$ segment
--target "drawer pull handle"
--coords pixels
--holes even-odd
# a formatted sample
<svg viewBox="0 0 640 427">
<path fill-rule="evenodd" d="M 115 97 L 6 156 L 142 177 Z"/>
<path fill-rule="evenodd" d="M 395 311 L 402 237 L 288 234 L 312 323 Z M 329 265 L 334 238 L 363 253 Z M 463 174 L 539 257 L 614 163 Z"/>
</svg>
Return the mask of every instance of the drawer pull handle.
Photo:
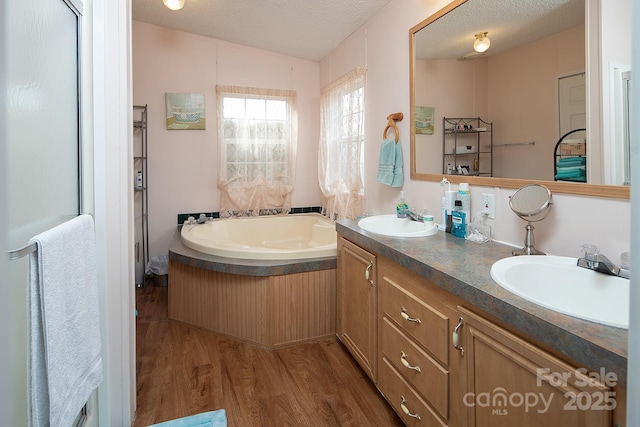
<svg viewBox="0 0 640 427">
<path fill-rule="evenodd" d="M 406 398 L 405 400 L 404 396 L 401 396 L 402 401 L 401 402 L 401 408 L 406 415 L 410 417 L 414 418 L 418 420 L 421 420 L 421 418 L 419 414 L 415 414 L 410 411 L 405 404 L 406 402 Z"/>
<path fill-rule="evenodd" d="M 418 318 L 412 318 L 407 314 L 407 310 L 403 307 L 401 309 L 401 317 L 407 321 L 417 323 L 418 325 L 421 324 L 421 320 Z"/>
<path fill-rule="evenodd" d="M 372 279 L 370 279 L 370 274 L 371 270 L 373 267 L 373 261 L 370 261 L 369 265 L 366 267 L 365 274 L 365 278 L 370 284 L 372 287 L 374 284 L 374 283 Z"/>
<path fill-rule="evenodd" d="M 459 345 L 459 330 L 463 327 L 464 323 L 463 317 L 459 317 L 459 321 L 457 325 L 454 329 L 452 336 L 453 345 L 456 350 L 460 351 L 460 355 L 464 357 L 464 349 L 463 347 Z"/>
<path fill-rule="evenodd" d="M 401 353 L 401 362 L 407 369 L 414 370 L 418 372 L 421 372 L 421 368 L 418 366 L 414 366 L 410 365 L 410 364 L 406 358 L 407 358 L 407 355 L 406 355 L 403 350 Z"/>
</svg>

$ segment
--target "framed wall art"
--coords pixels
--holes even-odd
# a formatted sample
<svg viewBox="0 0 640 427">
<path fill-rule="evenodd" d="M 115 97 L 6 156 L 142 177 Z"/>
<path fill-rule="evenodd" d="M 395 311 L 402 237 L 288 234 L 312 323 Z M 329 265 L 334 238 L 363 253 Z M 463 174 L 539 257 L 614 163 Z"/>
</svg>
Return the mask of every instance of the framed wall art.
<svg viewBox="0 0 640 427">
<path fill-rule="evenodd" d="M 415 134 L 421 134 L 432 135 L 434 132 L 434 107 L 416 106 L 415 123 Z"/>
<path fill-rule="evenodd" d="M 166 93 L 166 126 L 167 130 L 202 130 L 206 129 L 205 107 L 205 99 L 204 94 L 174 93 Z"/>
</svg>

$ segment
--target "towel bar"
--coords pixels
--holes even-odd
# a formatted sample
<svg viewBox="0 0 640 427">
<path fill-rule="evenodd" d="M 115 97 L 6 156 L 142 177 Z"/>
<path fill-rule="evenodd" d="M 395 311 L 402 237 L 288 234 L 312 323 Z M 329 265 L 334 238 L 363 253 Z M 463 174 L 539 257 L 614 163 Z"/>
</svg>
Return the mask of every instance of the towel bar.
<svg viewBox="0 0 640 427">
<path fill-rule="evenodd" d="M 493 144 L 493 147 L 497 147 L 516 146 L 531 145 L 535 145 L 535 141 L 531 141 L 527 142 L 511 143 L 497 144 Z"/>
<path fill-rule="evenodd" d="M 37 251 L 37 244 L 34 242 L 26 245 L 18 249 L 12 250 L 7 251 L 7 253 L 9 260 L 14 260 L 19 259 L 32 253 Z M 93 213 L 87 213 L 90 215 L 93 217 Z M 84 213 L 78 214 L 83 215 Z"/>
<path fill-rule="evenodd" d="M 7 251 L 8 256 L 10 261 L 11 260 L 15 260 L 21 258 L 30 254 L 37 251 L 37 245 L 35 242 L 27 245 L 21 248 L 15 250 L 11 250 Z"/>
</svg>

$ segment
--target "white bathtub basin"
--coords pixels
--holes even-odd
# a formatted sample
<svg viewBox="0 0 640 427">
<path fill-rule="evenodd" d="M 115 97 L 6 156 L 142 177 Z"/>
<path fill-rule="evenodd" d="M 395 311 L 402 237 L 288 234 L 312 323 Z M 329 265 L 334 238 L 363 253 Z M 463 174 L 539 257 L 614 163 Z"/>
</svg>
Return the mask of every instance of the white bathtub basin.
<svg viewBox="0 0 640 427">
<path fill-rule="evenodd" d="M 549 309 L 565 314 L 606 325 L 628 329 L 629 321 L 629 280 L 589 270 L 576 265 L 577 258 L 550 256 L 515 256 L 497 261 L 491 268 L 491 276 L 500 286 L 521 297 Z"/>
<path fill-rule="evenodd" d="M 358 222 L 358 226 L 363 229 L 370 232 L 387 236 L 396 237 L 416 237 L 429 236 L 437 233 L 438 230 L 435 224 L 429 226 L 422 222 L 414 221 L 408 218 L 398 218 L 396 214 L 388 214 L 386 215 L 379 215 L 367 217 L 362 219 Z"/>
<path fill-rule="evenodd" d="M 337 253 L 337 236 L 334 222 L 322 215 L 311 214 L 299 214 L 214 220 L 202 224 L 192 225 L 185 222 L 181 231 L 181 239 L 184 245 L 197 251 L 212 255 L 243 259 L 280 260 L 303 259 L 325 257 L 335 257 Z"/>
</svg>

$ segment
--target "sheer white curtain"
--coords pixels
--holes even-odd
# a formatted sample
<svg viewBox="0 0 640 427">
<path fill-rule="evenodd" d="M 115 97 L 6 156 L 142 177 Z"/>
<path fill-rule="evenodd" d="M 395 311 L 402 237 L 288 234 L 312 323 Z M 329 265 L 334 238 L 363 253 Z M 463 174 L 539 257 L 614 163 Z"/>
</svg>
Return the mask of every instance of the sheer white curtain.
<svg viewBox="0 0 640 427">
<path fill-rule="evenodd" d="M 293 189 L 297 141 L 296 91 L 229 86 L 217 86 L 219 158 L 220 170 L 218 184 L 220 191 L 220 216 L 256 216 L 261 214 L 288 213 L 291 209 L 291 193 Z"/>
<path fill-rule="evenodd" d="M 367 71 L 363 68 L 356 68 L 321 90 L 321 121 L 318 170 L 320 187 L 324 196 L 322 205 L 325 215 L 333 219 L 356 218 L 362 211 L 362 200 L 364 196 L 363 176 L 364 112 L 364 93 Z"/>
</svg>

